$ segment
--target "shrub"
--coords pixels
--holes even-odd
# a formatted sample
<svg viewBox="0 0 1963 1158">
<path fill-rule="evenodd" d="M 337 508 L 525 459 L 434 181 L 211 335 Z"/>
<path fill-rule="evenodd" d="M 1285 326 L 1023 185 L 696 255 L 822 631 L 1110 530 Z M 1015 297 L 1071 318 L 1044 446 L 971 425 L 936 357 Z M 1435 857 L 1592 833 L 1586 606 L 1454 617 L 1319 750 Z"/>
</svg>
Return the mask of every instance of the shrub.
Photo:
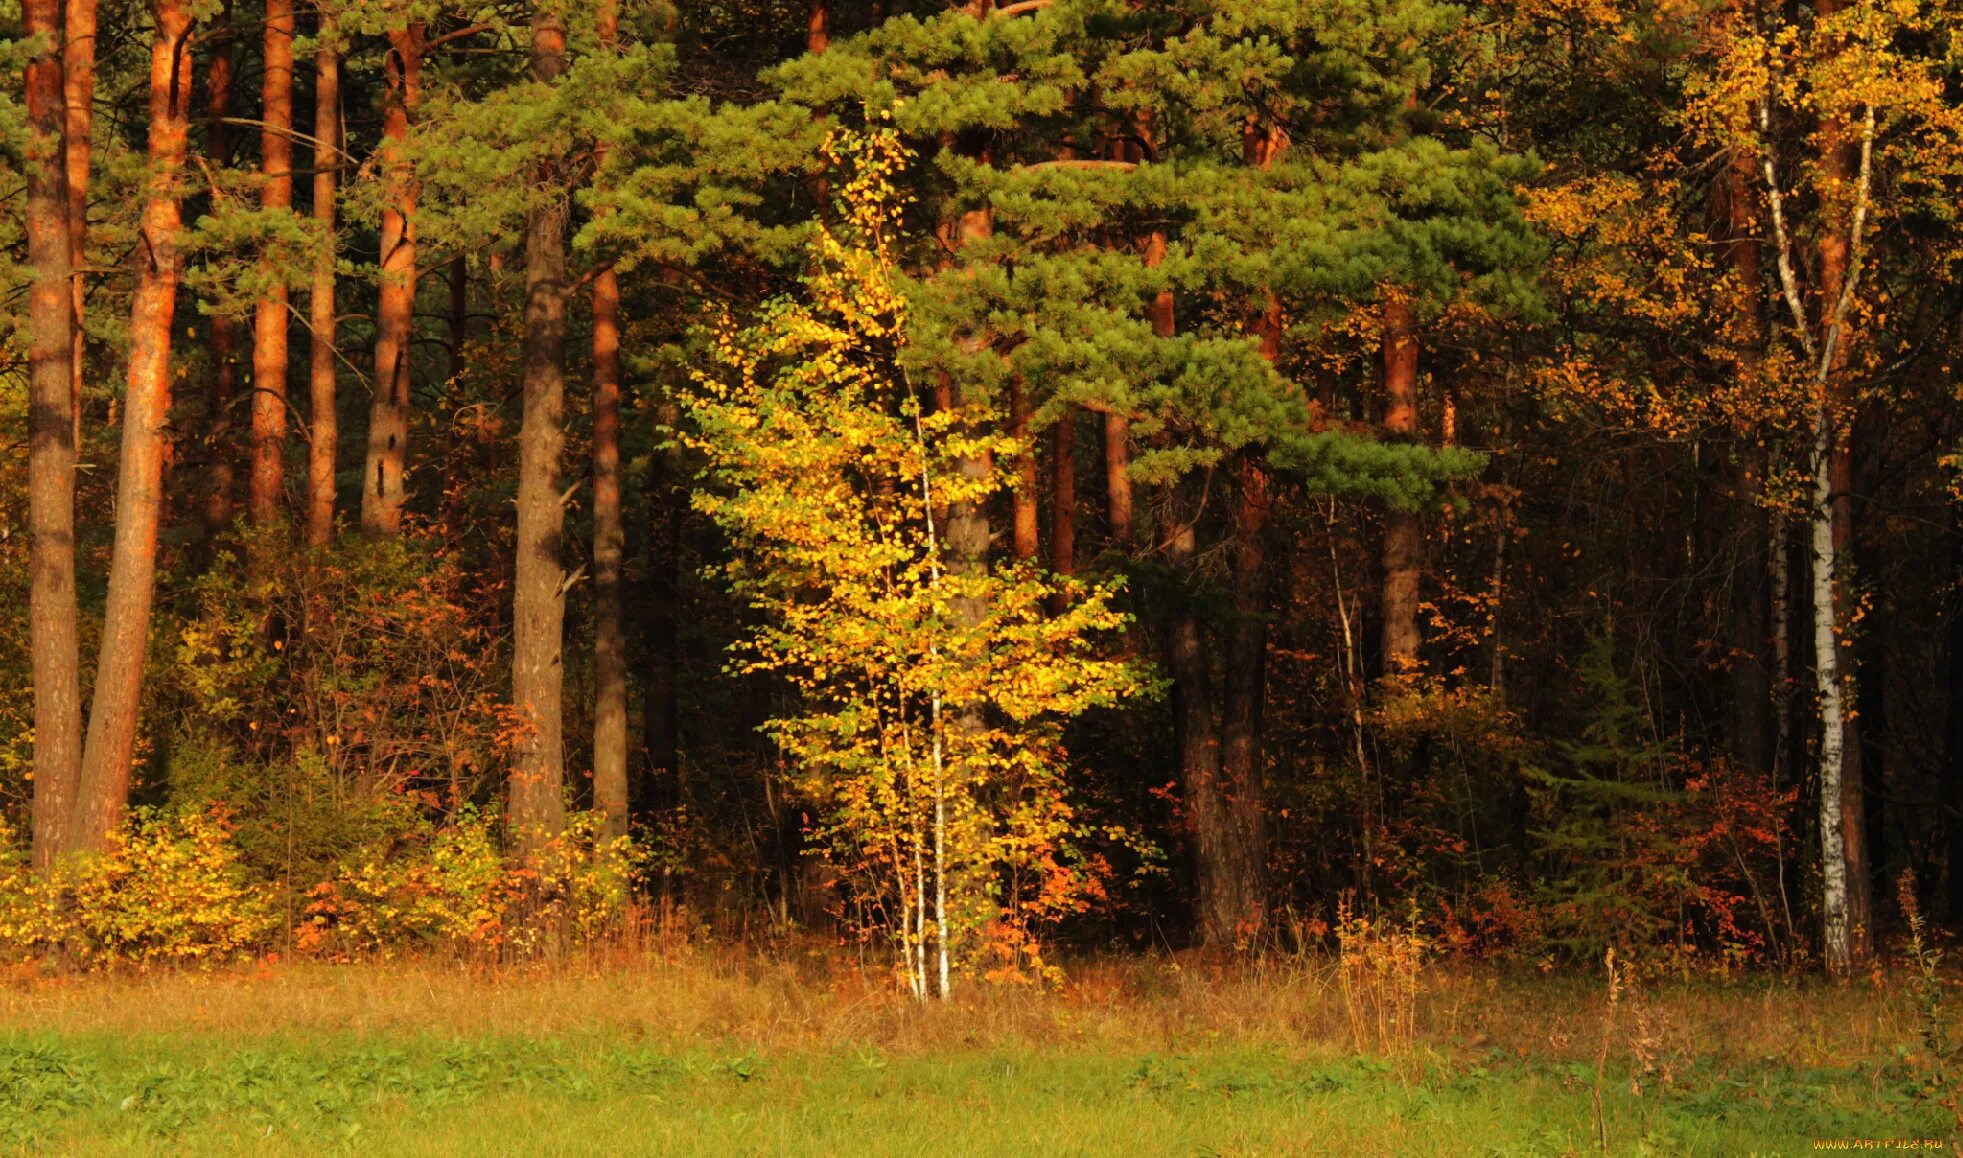
<svg viewBox="0 0 1963 1158">
<path fill-rule="evenodd" d="M 50 879 L 32 873 L 26 852 L 10 828 L 0 822 L 0 955 L 17 959 L 61 953 L 90 965 L 210 962 L 233 957 L 261 943 L 277 924 L 268 906 L 241 868 L 223 813 L 215 811 L 137 809 L 100 856 L 70 860 Z"/>
<path fill-rule="evenodd" d="M 440 827 L 429 827 L 388 849 L 351 861 L 314 889 L 295 940 L 302 950 L 337 955 L 440 949 L 524 954 L 591 941 L 618 926 L 631 898 L 637 855 L 629 838 L 602 839 L 598 813 L 574 813 L 562 835 L 546 844 L 531 864 L 509 862 L 500 846 L 497 816 L 466 806 Z"/>
<path fill-rule="evenodd" d="M 243 875 L 224 815 L 219 810 L 164 812 L 139 808 L 101 856 L 77 862 L 58 879 L 67 897 L 63 915 L 80 952 L 93 961 L 138 963 L 201 961 L 234 956 L 262 941 L 276 924 L 258 889 Z"/>
</svg>

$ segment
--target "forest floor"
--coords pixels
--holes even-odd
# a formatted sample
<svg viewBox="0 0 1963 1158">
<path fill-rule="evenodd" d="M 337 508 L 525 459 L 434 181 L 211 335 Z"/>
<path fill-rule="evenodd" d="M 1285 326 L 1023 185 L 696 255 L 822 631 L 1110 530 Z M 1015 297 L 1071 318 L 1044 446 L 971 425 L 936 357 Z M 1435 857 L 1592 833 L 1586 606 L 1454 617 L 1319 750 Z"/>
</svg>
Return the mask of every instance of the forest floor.
<svg viewBox="0 0 1963 1158">
<path fill-rule="evenodd" d="M 237 971 L 82 977 L 21 972 L 0 986 L 0 1150 L 106 1153 L 1065 1155 L 1324 1154 L 1796 1154 L 1831 1148 L 1947 1148 L 1957 1120 L 1928 1098 L 1917 1001 L 1901 977 L 1838 986 L 1780 978 L 1655 983 L 1623 990 L 1611 1012 L 1605 985 L 1589 978 L 1434 968 L 1425 975 L 1411 1042 L 1361 1052 L 1335 966 L 1314 960 L 1247 967 L 1171 958 L 1081 963 L 1051 992 L 974 984 L 948 1002 L 923 1005 L 894 995 L 878 973 L 825 955 L 760 957 L 687 951 L 541 970 L 424 965 L 264 965 Z"/>
</svg>

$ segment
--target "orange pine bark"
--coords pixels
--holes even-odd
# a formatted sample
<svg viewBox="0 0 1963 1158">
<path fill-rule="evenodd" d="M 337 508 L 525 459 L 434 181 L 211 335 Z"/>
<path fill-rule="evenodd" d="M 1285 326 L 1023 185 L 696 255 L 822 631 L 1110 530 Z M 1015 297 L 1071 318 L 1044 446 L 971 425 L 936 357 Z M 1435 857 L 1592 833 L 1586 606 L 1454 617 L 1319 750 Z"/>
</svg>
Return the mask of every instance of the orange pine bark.
<svg viewBox="0 0 1963 1158">
<path fill-rule="evenodd" d="M 180 265 L 178 234 L 182 226 L 178 192 L 188 141 L 188 111 L 192 76 L 190 7 L 182 0 L 157 0 L 149 76 L 149 175 L 142 212 L 137 275 L 129 332 L 129 358 L 116 508 L 117 514 L 104 615 L 102 642 L 75 809 L 75 848 L 98 851 L 122 819 L 127 804 L 153 595 L 171 381 L 171 336 Z"/>
<path fill-rule="evenodd" d="M 280 520 L 283 499 L 288 386 L 288 294 L 283 280 L 265 290 L 255 310 L 248 513 L 254 527 L 267 528 Z M 268 210 L 288 210 L 292 205 L 293 51 L 295 21 L 292 0 L 267 0 L 263 30 L 262 124 L 261 145 L 262 207 Z"/>
</svg>

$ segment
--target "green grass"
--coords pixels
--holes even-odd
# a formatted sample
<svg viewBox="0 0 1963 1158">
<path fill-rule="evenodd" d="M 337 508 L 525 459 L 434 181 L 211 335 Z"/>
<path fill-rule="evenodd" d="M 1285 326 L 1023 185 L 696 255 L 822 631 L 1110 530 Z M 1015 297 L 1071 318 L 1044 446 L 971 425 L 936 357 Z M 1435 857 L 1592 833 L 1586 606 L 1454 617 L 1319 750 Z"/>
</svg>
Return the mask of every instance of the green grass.
<svg viewBox="0 0 1963 1158">
<path fill-rule="evenodd" d="M 681 1048 L 640 1035 L 593 1029 L 527 1037 L 282 1031 L 251 1033 L 0 1032 L 0 1147 L 61 1153 L 690 1154 L 1192 1155 L 1197 1154 L 1583 1154 L 1596 1150 L 1592 1063 L 1487 1050 L 1447 1057 L 1430 1048 L 1395 1064 L 1343 1055 L 1339 1050 L 1220 1045 L 1167 1054 L 1058 1043 L 1009 1050 L 942 1048 L 924 1053 L 890 1052 L 874 1044 L 776 1050 Z M 1614 1066 L 1602 1091 L 1613 1154 L 1796 1154 L 1812 1152 L 1815 1139 L 1944 1137 L 1944 1114 L 1919 1098 L 1916 1073 L 1901 1060 L 1822 1068 L 1699 1062 L 1637 1096 Z"/>
</svg>

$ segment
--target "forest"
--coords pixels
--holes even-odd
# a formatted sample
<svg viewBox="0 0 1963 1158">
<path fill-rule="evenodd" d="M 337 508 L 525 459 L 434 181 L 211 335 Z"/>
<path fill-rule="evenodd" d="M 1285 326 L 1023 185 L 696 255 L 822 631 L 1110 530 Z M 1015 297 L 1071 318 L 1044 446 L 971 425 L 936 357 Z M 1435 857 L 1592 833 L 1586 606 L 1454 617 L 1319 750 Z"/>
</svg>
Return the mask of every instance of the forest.
<svg viewBox="0 0 1963 1158">
<path fill-rule="evenodd" d="M 1963 926 L 1963 15 L 1948 0 L 0 0 L 0 1139 L 29 1146 L 109 1128 L 109 1089 L 144 1059 L 87 1052 L 206 986 L 256 968 L 302 995 L 209 998 L 260 1022 L 312 1016 L 307 985 L 353 990 L 348 1025 L 387 1003 L 328 977 L 524 978 L 539 1002 L 610 1017 L 602 999 L 559 994 L 581 970 L 678 969 L 712 1006 L 682 1043 L 735 1040 L 818 1102 L 833 1072 L 777 1026 L 782 992 L 892 1019 L 826 1041 L 931 1042 L 912 1067 L 1097 1009 L 1091 1066 L 997 1091 L 1031 1121 L 1056 1082 L 1161 1098 L 1169 1146 L 1226 1055 L 1136 1062 L 1125 1037 L 1171 1023 L 1282 1051 L 1226 1143 L 1181 1135 L 1177 1152 L 1456 1152 L 1436 1133 L 1284 1142 L 1316 1097 L 1494 1097 L 1566 1139 L 1546 1150 L 1763 1151 L 1963 1131 L 1963 1049 L 1951 1044 L 1942 957 Z M 1818 1019 L 1764 1044 L 1815 1124 L 1701 1135 L 1654 1023 L 1721 1036 L 1728 992 Z M 559 1080 L 608 1099 L 657 1071 L 716 1105 L 751 1061 L 551 1061 Z M 1467 1093 L 1468 1040 L 1561 1058 L 1502 1094 Z M 717 1134 L 727 1152 L 838 1152 L 858 1127 L 788 1123 L 788 1134 Z M 306 1131 L 362 1127 L 366 1093 L 300 1127 L 242 1094 L 216 1114 Z M 1343 1041 L 1358 1057 L 1301 1077 L 1292 1050 Z M 160 1110 L 136 1137 L 226 1147 Z M 473 1098 L 533 1071 L 492 1050 Z M 505 1027 L 559 1049 L 573 1014 Z M 391 1099 L 453 1062 L 372 1079 Z M 1012 1134 L 958 1152 L 1032 1152 Z"/>
</svg>

